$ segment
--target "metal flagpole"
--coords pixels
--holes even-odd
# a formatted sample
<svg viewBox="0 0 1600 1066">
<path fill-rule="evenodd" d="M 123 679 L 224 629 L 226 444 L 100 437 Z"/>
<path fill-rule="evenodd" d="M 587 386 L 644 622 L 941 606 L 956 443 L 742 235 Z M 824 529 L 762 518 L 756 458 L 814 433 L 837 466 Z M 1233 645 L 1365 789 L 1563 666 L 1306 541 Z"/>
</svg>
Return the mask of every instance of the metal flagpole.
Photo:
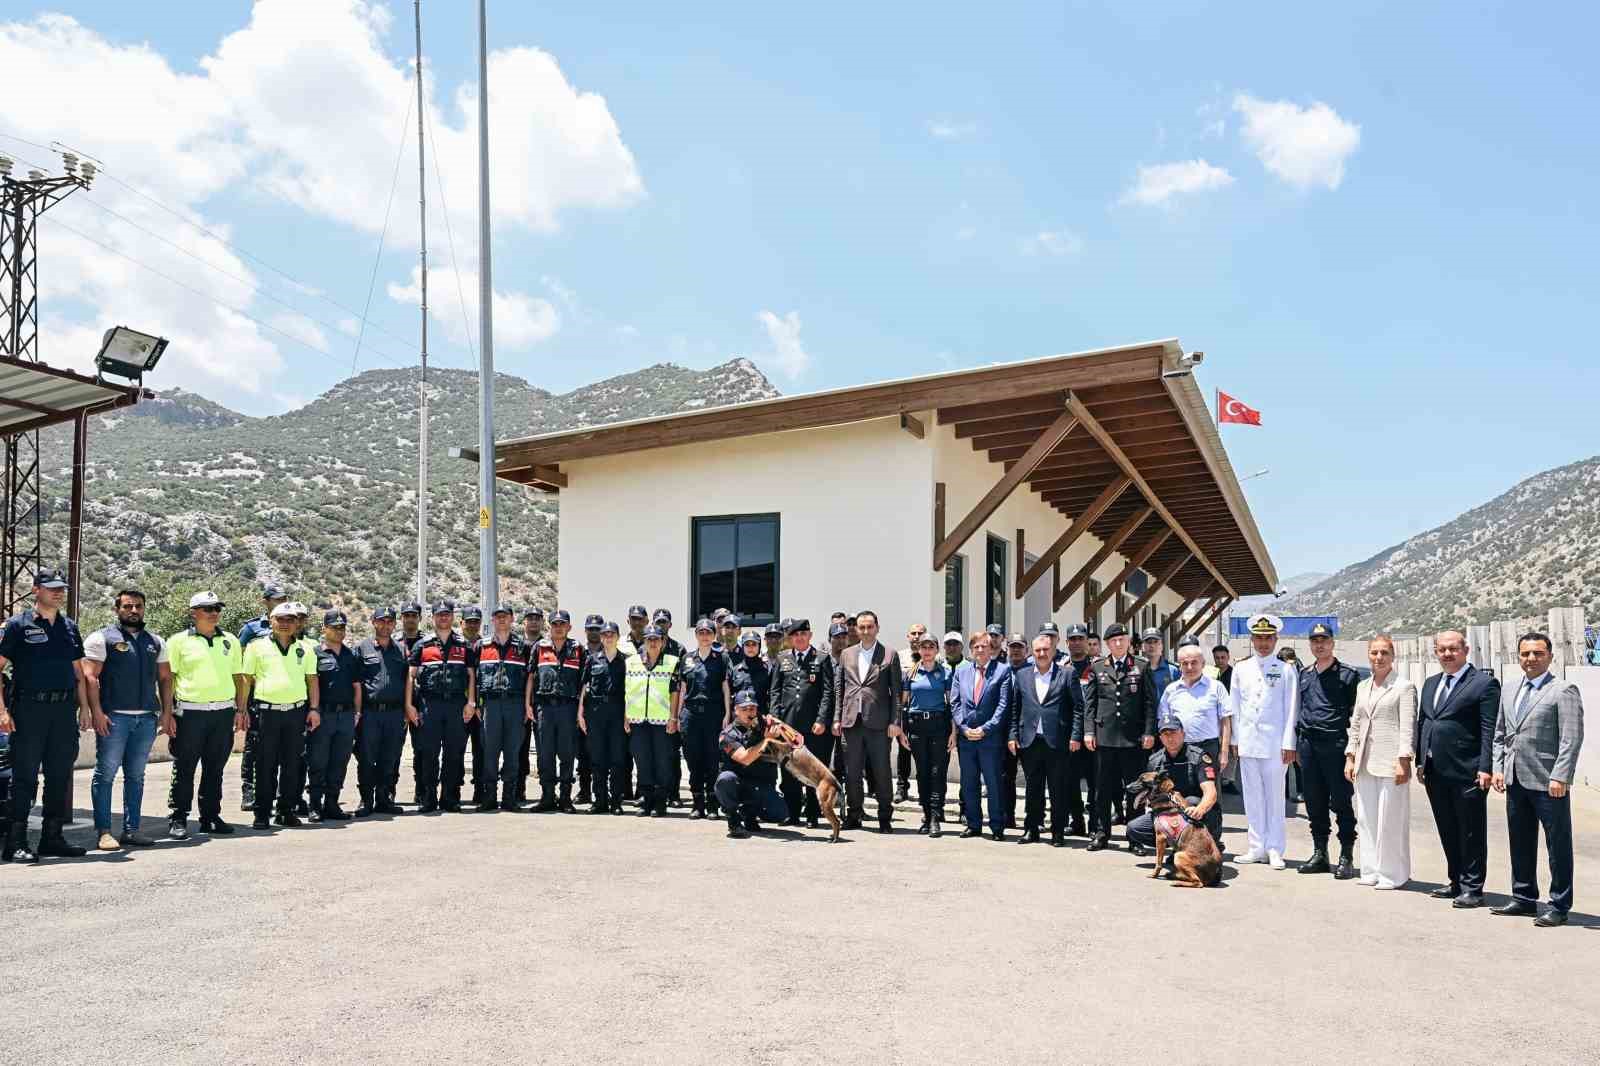
<svg viewBox="0 0 1600 1066">
<path fill-rule="evenodd" d="M 425 160 L 423 94 L 423 65 L 420 8 L 421 0 L 415 0 L 416 71 L 417 95 L 419 171 L 421 333 L 421 367 L 419 381 L 419 436 L 417 510 L 417 552 L 416 591 L 417 601 L 427 611 L 428 595 L 427 569 L 428 563 L 428 455 L 427 326 L 428 307 L 427 298 L 428 270 L 426 244 Z"/>
<path fill-rule="evenodd" d="M 489 175 L 486 0 L 479 0 L 479 197 L 480 283 L 480 330 L 481 336 L 479 398 L 480 415 L 479 468 L 480 597 L 485 615 L 492 614 L 498 602 L 495 484 L 495 449 L 493 423 L 493 385 L 491 242 Z"/>
</svg>

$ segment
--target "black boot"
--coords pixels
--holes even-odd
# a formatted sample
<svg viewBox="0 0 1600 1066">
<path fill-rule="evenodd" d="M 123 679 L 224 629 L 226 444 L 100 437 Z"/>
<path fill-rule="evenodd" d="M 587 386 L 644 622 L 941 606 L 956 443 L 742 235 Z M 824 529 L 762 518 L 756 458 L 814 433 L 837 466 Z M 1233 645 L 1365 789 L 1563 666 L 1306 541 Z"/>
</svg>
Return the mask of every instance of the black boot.
<svg viewBox="0 0 1600 1066">
<path fill-rule="evenodd" d="M 395 801 L 393 791 L 385 788 L 378 793 L 377 805 L 374 809 L 379 813 L 395 815 L 404 813 L 404 809 Z"/>
<path fill-rule="evenodd" d="M 908 782 L 902 781 L 898 783 L 893 799 L 893 802 L 897 804 L 907 801 L 909 788 Z"/>
<path fill-rule="evenodd" d="M 591 787 L 590 783 L 580 783 L 580 785 L 575 802 L 578 805 L 589 805 L 593 803 Z"/>
<path fill-rule="evenodd" d="M 19 863 L 34 863 L 38 861 L 37 855 L 29 845 L 26 822 L 12 822 L 6 841 L 5 859 Z"/>
<path fill-rule="evenodd" d="M 554 792 L 547 788 L 543 788 L 536 808 L 538 812 L 545 813 L 553 812 L 559 809 Z"/>
<path fill-rule="evenodd" d="M 373 801 L 373 794 L 371 789 L 367 789 L 360 792 L 361 802 L 353 813 L 357 817 L 365 817 L 373 813 L 375 809 Z"/>
<path fill-rule="evenodd" d="M 655 802 L 655 798 L 651 789 L 647 788 L 640 788 L 639 794 L 638 817 L 649 817 L 654 809 Z"/>
<path fill-rule="evenodd" d="M 932 810 L 929 824 L 928 835 L 931 838 L 938 838 L 942 836 L 942 803 L 935 806 Z"/>
<path fill-rule="evenodd" d="M 930 830 L 932 817 L 930 812 L 925 810 L 917 833 L 925 835 L 929 834 Z"/>
<path fill-rule="evenodd" d="M 85 848 L 69 844 L 63 836 L 63 823 L 61 819 L 48 818 L 43 821 L 42 833 L 36 854 L 41 857 L 45 856 L 77 858 L 85 856 L 87 852 Z"/>
<path fill-rule="evenodd" d="M 1345 880 L 1353 878 L 1355 874 L 1353 862 L 1353 845 L 1341 844 L 1340 858 L 1333 875 L 1336 880 Z"/>
<path fill-rule="evenodd" d="M 697 794 L 692 797 L 692 808 L 689 817 L 695 820 L 703 819 L 707 817 L 706 805 L 703 796 Z"/>
<path fill-rule="evenodd" d="M 752 834 L 745 826 L 736 812 L 729 814 L 727 819 L 728 827 L 727 837 L 737 839 L 747 838 Z"/>
<path fill-rule="evenodd" d="M 563 782 L 560 787 L 560 793 L 559 808 L 561 812 L 571 814 L 576 812 L 576 808 L 572 800 L 572 787 L 570 782 Z"/>
<path fill-rule="evenodd" d="M 1303 874 L 1330 873 L 1330 865 L 1325 842 L 1316 842 L 1311 857 L 1300 866 L 1298 872 Z"/>
</svg>

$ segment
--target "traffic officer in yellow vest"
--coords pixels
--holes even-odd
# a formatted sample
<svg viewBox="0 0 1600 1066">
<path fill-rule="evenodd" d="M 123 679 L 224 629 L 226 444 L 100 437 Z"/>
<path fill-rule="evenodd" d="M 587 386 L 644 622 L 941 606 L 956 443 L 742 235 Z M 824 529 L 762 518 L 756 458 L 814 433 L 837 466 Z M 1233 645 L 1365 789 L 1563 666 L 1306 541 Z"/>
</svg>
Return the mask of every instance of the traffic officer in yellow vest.
<svg viewBox="0 0 1600 1066">
<path fill-rule="evenodd" d="M 241 809 L 251 813 L 255 808 L 255 788 L 259 743 L 259 723 L 252 712 L 245 734 L 241 764 Z M 238 632 L 237 638 L 241 648 L 247 648 L 254 640 L 268 637 L 272 630 L 270 613 L 279 605 L 288 601 L 284 587 L 274 583 L 265 583 L 262 591 L 263 611 L 261 615 L 246 622 Z"/>
<path fill-rule="evenodd" d="M 244 715 L 254 708 L 260 725 L 254 829 L 269 830 L 273 824 L 289 828 L 303 824 L 295 814 L 306 731 L 320 724 L 316 655 L 297 634 L 306 608 L 286 601 L 271 611 L 272 635 L 254 640 L 243 651 L 242 673 L 252 688 L 241 687 L 236 698 L 236 713 Z M 278 813 L 273 817 L 274 799 Z"/>
<path fill-rule="evenodd" d="M 628 656 L 625 679 L 624 704 L 624 726 L 638 771 L 641 799 L 640 816 L 659 816 L 665 813 L 673 763 L 676 757 L 676 748 L 672 741 L 677 732 L 681 698 L 678 657 L 664 653 L 665 632 L 653 624 L 643 631 L 644 651 Z"/>
<path fill-rule="evenodd" d="M 1236 756 L 1248 827 L 1248 852 L 1235 858 L 1238 863 L 1259 863 L 1265 858 L 1274 870 L 1285 870 L 1285 779 L 1288 767 L 1297 760 L 1298 677 L 1296 668 L 1273 654 L 1282 622 L 1273 614 L 1259 613 L 1250 618 L 1248 624 L 1253 655 L 1235 665 L 1229 697 L 1233 713 L 1232 755 Z"/>
<path fill-rule="evenodd" d="M 194 796 L 194 770 L 200 765 L 199 810 L 201 831 L 213 835 L 231 834 L 234 828 L 221 818 L 222 778 L 231 752 L 234 734 L 248 730 L 249 716 L 238 714 L 237 701 L 243 682 L 242 650 L 238 639 L 219 628 L 223 603 L 213 591 L 202 591 L 189 598 L 191 626 L 168 640 L 168 653 L 173 685 L 163 692 L 163 711 L 160 728 L 171 740 L 174 769 L 170 794 L 168 836 L 180 840 L 188 838 L 187 822 Z"/>
</svg>

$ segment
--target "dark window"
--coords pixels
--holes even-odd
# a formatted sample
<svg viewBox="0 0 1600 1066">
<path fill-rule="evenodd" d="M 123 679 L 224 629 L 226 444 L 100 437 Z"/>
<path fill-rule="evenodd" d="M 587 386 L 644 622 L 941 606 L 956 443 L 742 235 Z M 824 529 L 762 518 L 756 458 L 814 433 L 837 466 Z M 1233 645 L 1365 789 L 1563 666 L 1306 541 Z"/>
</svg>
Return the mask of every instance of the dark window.
<svg viewBox="0 0 1600 1066">
<path fill-rule="evenodd" d="M 965 556 L 956 554 L 945 565 L 945 593 L 944 626 L 945 630 L 965 633 L 964 612 L 965 582 Z"/>
<path fill-rule="evenodd" d="M 1135 597 L 1141 596 L 1148 590 L 1149 576 L 1142 570 L 1137 570 L 1126 580 L 1124 591 Z"/>
<path fill-rule="evenodd" d="M 778 559 L 779 519 L 776 514 L 692 519 L 691 622 L 722 606 L 739 613 L 746 624 L 766 624 L 778 620 Z"/>
<path fill-rule="evenodd" d="M 1007 584 L 1007 565 L 1008 543 L 991 535 L 987 539 L 986 592 L 985 625 L 998 624 L 1003 627 L 1007 626 L 1007 610 L 1009 599 Z"/>
<path fill-rule="evenodd" d="M 1087 578 L 1084 585 L 1084 599 L 1085 607 L 1084 622 L 1092 632 L 1098 634 L 1100 631 L 1098 610 L 1091 615 L 1087 609 L 1088 605 L 1100 597 L 1102 585 L 1096 580 Z"/>
</svg>

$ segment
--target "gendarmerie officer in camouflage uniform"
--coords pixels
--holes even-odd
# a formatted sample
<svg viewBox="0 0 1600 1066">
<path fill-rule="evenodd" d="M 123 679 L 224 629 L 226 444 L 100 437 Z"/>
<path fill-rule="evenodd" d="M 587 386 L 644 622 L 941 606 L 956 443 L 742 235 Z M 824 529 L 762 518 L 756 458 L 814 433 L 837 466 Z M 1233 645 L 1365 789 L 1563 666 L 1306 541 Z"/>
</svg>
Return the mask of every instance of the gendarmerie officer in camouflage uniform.
<svg viewBox="0 0 1600 1066">
<path fill-rule="evenodd" d="M 1130 638 L 1125 625 L 1114 623 L 1106 628 L 1104 636 L 1108 655 L 1094 663 L 1095 682 L 1085 691 L 1086 701 L 1083 735 L 1085 745 L 1095 752 L 1097 777 L 1096 831 L 1087 848 L 1093 852 L 1108 847 L 1113 795 L 1121 797 L 1130 783 L 1143 773 L 1155 740 L 1157 696 L 1147 661 L 1129 651 Z"/>
<path fill-rule="evenodd" d="M 465 708 L 468 685 L 468 644 L 452 627 L 454 608 L 448 601 L 433 604 L 434 632 L 420 639 L 410 652 L 406 718 L 417 728 L 414 737 L 414 759 L 419 765 L 419 812 L 459 811 L 466 745 Z"/>
<path fill-rule="evenodd" d="M 541 640 L 534 650 L 534 675 L 532 698 L 539 735 L 538 758 L 541 795 L 537 811 L 576 813 L 572 795 L 577 738 L 577 703 L 583 679 L 585 656 L 582 646 L 568 636 L 571 622 L 568 611 L 558 609 L 550 614 L 550 636 Z"/>
<path fill-rule="evenodd" d="M 512 629 L 513 607 L 502 604 L 494 610 L 492 633 L 476 642 L 469 656 L 469 672 L 473 679 L 476 697 L 475 720 L 481 719 L 485 787 L 479 794 L 477 808 L 481 813 L 499 809 L 513 812 L 519 810 L 516 798 L 519 745 L 528 719 L 532 717 L 529 676 L 532 651 Z M 499 799 L 496 803 L 495 778 L 500 782 Z"/>
</svg>

